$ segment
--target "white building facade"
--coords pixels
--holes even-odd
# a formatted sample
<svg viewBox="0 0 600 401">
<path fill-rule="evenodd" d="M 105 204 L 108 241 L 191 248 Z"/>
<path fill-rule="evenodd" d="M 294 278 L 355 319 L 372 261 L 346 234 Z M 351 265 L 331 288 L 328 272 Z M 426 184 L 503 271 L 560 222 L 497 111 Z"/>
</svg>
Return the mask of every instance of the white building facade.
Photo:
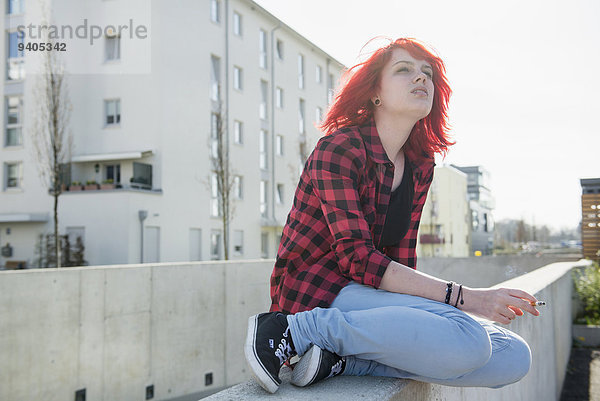
<svg viewBox="0 0 600 401">
<path fill-rule="evenodd" d="M 422 214 L 417 245 L 417 253 L 419 257 L 468 257 L 470 253 L 471 236 L 470 231 L 470 213 L 467 189 L 467 174 L 449 165 L 435 166 L 434 176 Z"/>
<path fill-rule="evenodd" d="M 69 97 L 72 107 L 70 126 L 74 141 L 70 169 L 65 169 L 65 181 L 69 187 L 59 198 L 59 233 L 83 238 L 85 260 L 93 265 L 223 259 L 223 231 L 211 169 L 211 137 L 219 111 L 224 118 L 234 183 L 234 212 L 229 234 L 229 259 L 250 259 L 275 256 L 282 229 L 290 209 L 303 161 L 321 135 L 315 126 L 326 111 L 344 66 L 250 0 L 192 0 L 169 2 L 155 0 L 145 3 L 146 42 L 132 40 L 127 34 L 104 33 L 95 45 L 86 47 L 79 41 L 71 41 L 76 51 L 62 53 L 68 75 Z M 35 116 L 36 100 L 33 91 L 36 74 L 30 71 L 31 52 L 18 49 L 31 39 L 19 37 L 17 26 L 28 25 L 37 4 L 26 0 L 7 0 L 3 23 L 2 62 L 4 108 L 1 116 L 3 129 L 0 151 L 0 246 L 11 250 L 0 256 L 0 266 L 19 260 L 34 268 L 37 235 L 53 231 L 53 200 L 39 175 L 29 135 Z M 51 0 L 53 25 L 77 25 L 93 14 L 94 24 L 104 27 L 134 21 L 141 8 L 133 2 L 99 0 L 85 3 L 71 0 Z M 140 59 L 149 61 L 139 68 Z"/>
</svg>

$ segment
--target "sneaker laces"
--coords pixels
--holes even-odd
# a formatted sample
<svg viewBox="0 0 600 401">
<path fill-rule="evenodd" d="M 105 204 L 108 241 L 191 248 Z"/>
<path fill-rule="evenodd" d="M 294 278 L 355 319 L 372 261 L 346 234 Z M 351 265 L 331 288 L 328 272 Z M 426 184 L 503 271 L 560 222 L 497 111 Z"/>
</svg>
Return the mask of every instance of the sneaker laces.
<svg viewBox="0 0 600 401">
<path fill-rule="evenodd" d="M 281 365 L 283 364 L 295 354 L 290 344 L 287 340 L 289 333 L 290 328 L 288 326 L 283 334 L 283 337 L 278 345 L 278 347 L 275 352 L 275 356 L 277 356 L 279 360 Z"/>
</svg>

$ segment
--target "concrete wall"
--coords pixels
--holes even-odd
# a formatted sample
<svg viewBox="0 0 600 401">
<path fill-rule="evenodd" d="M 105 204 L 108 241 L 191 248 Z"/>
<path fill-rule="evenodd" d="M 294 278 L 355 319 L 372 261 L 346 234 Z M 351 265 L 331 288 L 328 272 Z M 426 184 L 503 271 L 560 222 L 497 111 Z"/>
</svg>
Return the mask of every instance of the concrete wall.
<svg viewBox="0 0 600 401">
<path fill-rule="evenodd" d="M 87 400 L 145 400 L 145 387 L 154 384 L 154 400 L 163 400 L 223 387 L 250 378 L 240 351 L 249 315 L 267 309 L 269 304 L 268 278 L 273 266 L 273 260 L 242 263 L 212 263 L 140 265 L 0 272 L 0 400 L 61 400 L 74 399 L 75 390 L 86 388 Z M 204 386 L 206 373 L 213 373 L 213 385 Z"/>
<path fill-rule="evenodd" d="M 455 281 L 471 287 L 487 287 L 517 277 L 541 267 L 555 262 L 574 261 L 578 260 L 580 256 L 543 255 L 538 257 L 534 255 L 503 255 L 499 256 L 472 257 L 468 258 L 419 258 L 417 262 L 417 269 L 421 271 L 443 279 Z"/>
<path fill-rule="evenodd" d="M 269 309 L 269 279 L 274 260 L 240 261 L 156 264 L 14 271 L 0 272 L 0 400 L 43 399 L 47 401 L 73 399 L 76 390 L 85 388 L 87 400 L 145 400 L 145 386 L 154 385 L 154 400 L 170 400 L 192 394 L 204 394 L 251 379 L 242 352 L 249 316 Z M 551 304 L 542 318 L 534 321 L 523 319 L 525 338 L 536 343 L 539 335 L 548 338 L 559 336 L 566 346 L 570 338 L 563 326 L 572 322 L 561 308 L 570 308 L 570 282 L 568 277 L 549 281 L 541 275 L 521 283 L 526 290 L 547 283 L 534 292 L 549 291 L 538 296 Z M 453 273 L 460 270 L 474 282 L 501 276 L 508 265 L 534 265 L 535 259 L 472 258 L 468 259 L 420 259 L 420 268 L 440 277 L 463 281 Z M 208 372 L 213 374 L 213 384 L 205 387 L 205 376 Z M 565 362 L 569 352 L 563 349 L 558 360 Z"/>
<path fill-rule="evenodd" d="M 559 399 L 571 348 L 571 297 L 572 289 L 571 270 L 574 266 L 588 263 L 585 261 L 556 263 L 545 266 L 527 274 L 501 283 L 496 286 L 520 288 L 534 294 L 538 299 L 547 301 L 547 307 L 540 307 L 541 315 L 536 317 L 527 314 L 504 326 L 522 336 L 529 343 L 532 353 L 532 369 L 520 382 L 499 389 L 450 387 L 408 380 L 377 377 L 337 377 L 307 388 L 296 388 L 289 383 L 289 371 L 282 372 L 283 383 L 276 394 L 268 398 L 275 400 L 320 400 L 359 399 L 366 401 L 384 400 L 405 401 L 423 400 L 452 401 L 541 400 L 550 401 Z M 266 393 L 255 381 L 248 381 L 206 398 L 211 401 L 230 400 L 264 400 Z"/>
</svg>

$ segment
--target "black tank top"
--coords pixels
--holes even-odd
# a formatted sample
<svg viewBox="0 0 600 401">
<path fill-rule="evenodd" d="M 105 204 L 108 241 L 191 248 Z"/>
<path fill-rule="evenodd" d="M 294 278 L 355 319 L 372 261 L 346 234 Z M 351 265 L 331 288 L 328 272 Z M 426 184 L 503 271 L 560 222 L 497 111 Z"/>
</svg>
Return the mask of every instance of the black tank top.
<svg viewBox="0 0 600 401">
<path fill-rule="evenodd" d="M 410 224 L 414 192 L 413 175 L 409 160 L 405 158 L 403 177 L 399 186 L 391 193 L 390 202 L 387 211 L 386 218 L 382 235 L 381 246 L 396 246 L 406 234 Z"/>
</svg>

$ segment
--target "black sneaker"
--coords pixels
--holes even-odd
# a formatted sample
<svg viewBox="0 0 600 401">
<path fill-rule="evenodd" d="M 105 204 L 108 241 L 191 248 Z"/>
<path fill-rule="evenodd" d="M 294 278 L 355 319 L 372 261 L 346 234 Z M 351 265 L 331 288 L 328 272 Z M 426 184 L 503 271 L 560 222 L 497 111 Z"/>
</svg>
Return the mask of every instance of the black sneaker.
<svg viewBox="0 0 600 401">
<path fill-rule="evenodd" d="M 261 386 L 270 393 L 274 393 L 278 388 L 281 383 L 279 376 L 279 372 L 282 365 L 290 358 L 296 354 L 285 314 L 278 312 L 272 312 L 268 313 L 263 313 L 250 317 L 248 321 L 248 329 L 245 347 L 245 356 L 253 374 Z"/>
<path fill-rule="evenodd" d="M 312 345 L 310 349 L 302 357 L 293 369 L 291 383 L 297 386 L 304 387 L 315 383 L 322 380 L 342 374 L 346 366 L 346 358 L 329 351 L 322 349 L 316 345 Z"/>
</svg>

